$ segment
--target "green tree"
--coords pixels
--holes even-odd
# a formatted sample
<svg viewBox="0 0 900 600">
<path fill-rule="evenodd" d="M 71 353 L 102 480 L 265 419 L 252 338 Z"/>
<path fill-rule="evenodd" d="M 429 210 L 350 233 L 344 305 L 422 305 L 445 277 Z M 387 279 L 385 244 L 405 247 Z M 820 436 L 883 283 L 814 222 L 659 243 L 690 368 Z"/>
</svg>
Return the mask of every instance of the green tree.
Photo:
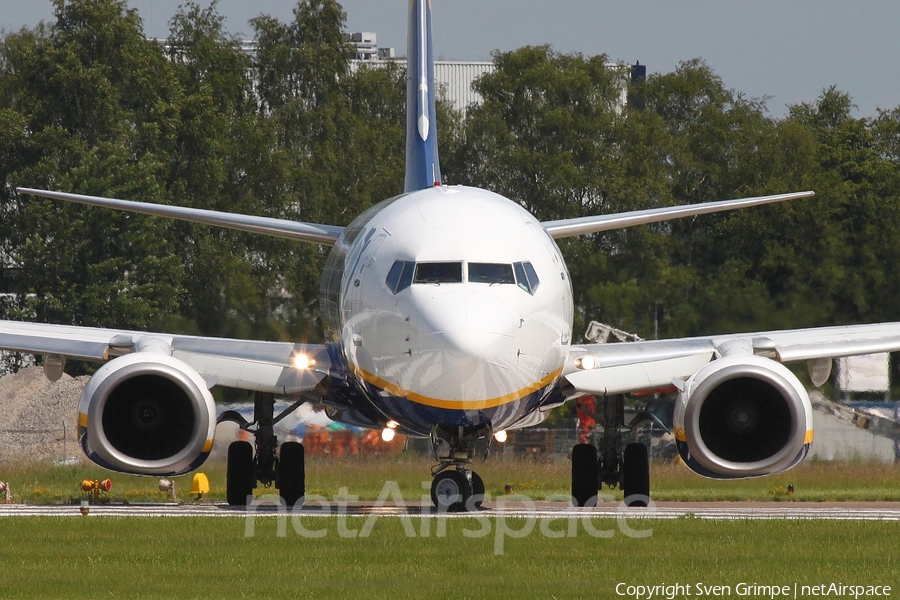
<svg viewBox="0 0 900 600">
<path fill-rule="evenodd" d="M 2 88 L 3 141 L 0 145 L 12 160 L 4 166 L 3 235 L 10 260 L 20 267 L 20 292 L 37 294 L 33 309 L 41 321 L 127 327 L 150 327 L 176 307 L 182 277 L 179 261 L 171 256 L 171 244 L 164 227 L 156 220 L 17 195 L 13 189 L 19 185 L 158 201 L 161 197 L 157 134 L 164 126 L 160 117 L 171 100 L 168 66 L 159 47 L 143 38 L 140 19 L 121 2 L 109 0 L 55 1 L 56 24 L 11 34 L 3 40 L 0 80 Z"/>
<path fill-rule="evenodd" d="M 280 193 L 285 203 L 285 217 L 303 221 L 345 225 L 369 205 L 402 192 L 403 163 L 405 72 L 395 67 L 349 69 L 353 51 L 342 32 L 345 16 L 337 2 L 301 0 L 294 11 L 294 21 L 287 25 L 265 15 L 250 21 L 256 31 L 257 54 L 253 68 L 258 85 L 256 92 L 261 115 L 277 134 L 273 148 L 284 157 L 285 172 Z M 319 278 L 328 249 L 296 243 L 282 257 L 280 268 L 284 293 L 293 301 L 284 315 L 292 331 L 303 331 L 305 336 L 322 335 L 318 320 Z"/>
<path fill-rule="evenodd" d="M 273 129 L 259 113 L 249 92 L 251 59 L 226 29 L 215 2 L 205 9 L 190 1 L 173 17 L 166 49 L 180 92 L 173 121 L 176 125 L 169 152 L 165 183 L 169 203 L 223 211 L 280 216 L 284 209 L 279 184 L 284 178 L 283 156 L 271 151 L 275 139 Z M 276 257 L 284 252 L 286 244 L 267 238 L 189 223 L 170 223 L 177 241 L 177 252 L 186 264 L 185 291 L 174 327 L 212 335 L 273 337 L 271 297 L 277 287 Z"/>
</svg>

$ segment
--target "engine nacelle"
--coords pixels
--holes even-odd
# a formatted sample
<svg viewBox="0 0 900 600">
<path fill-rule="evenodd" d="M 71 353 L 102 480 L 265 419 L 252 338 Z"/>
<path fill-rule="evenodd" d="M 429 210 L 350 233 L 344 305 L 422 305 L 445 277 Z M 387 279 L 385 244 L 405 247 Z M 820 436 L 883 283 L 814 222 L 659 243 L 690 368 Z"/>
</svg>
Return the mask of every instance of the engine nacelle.
<svg viewBox="0 0 900 600">
<path fill-rule="evenodd" d="M 783 365 L 770 359 L 751 355 L 723 357 L 704 366 L 688 379 L 676 403 L 674 418 L 675 436 L 679 452 L 687 465 L 699 475 L 716 478 L 743 478 L 767 475 L 785 471 L 805 458 L 813 436 L 812 408 L 806 390 L 797 378 Z"/>
<path fill-rule="evenodd" d="M 216 422 L 215 403 L 202 377 L 190 366 L 169 355 L 146 352 L 139 352 L 117 358 L 103 365 L 89 381 L 82 394 L 79 405 L 79 437 L 85 454 L 97 464 L 111 470 L 140 475 L 169 476 L 182 474 L 195 469 L 204 462 L 212 448 Z"/>
</svg>

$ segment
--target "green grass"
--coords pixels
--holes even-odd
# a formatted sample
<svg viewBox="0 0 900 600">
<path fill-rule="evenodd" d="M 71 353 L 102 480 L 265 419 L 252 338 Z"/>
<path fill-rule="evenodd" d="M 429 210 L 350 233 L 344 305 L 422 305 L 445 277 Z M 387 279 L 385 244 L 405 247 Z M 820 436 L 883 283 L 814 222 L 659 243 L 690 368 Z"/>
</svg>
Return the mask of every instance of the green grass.
<svg viewBox="0 0 900 600">
<path fill-rule="evenodd" d="M 609 539 L 588 536 L 580 523 L 575 536 L 553 539 L 540 534 L 540 525 L 520 540 L 504 535 L 502 553 L 497 553 L 496 520 L 488 536 L 466 537 L 485 528 L 474 518 L 447 520 L 445 536 L 420 536 L 420 521 L 413 521 L 416 537 L 407 537 L 400 519 L 379 518 L 368 537 L 343 538 L 338 535 L 338 518 L 303 517 L 303 526 L 327 532 L 323 538 L 312 539 L 298 535 L 288 521 L 286 537 L 278 537 L 275 517 L 259 518 L 254 536 L 246 538 L 244 518 L 5 518 L 0 521 L 0 597 L 13 598 L 127 597 L 132 598 L 428 598 L 616 598 L 615 585 L 683 583 L 732 586 L 732 597 L 737 597 L 735 586 L 742 582 L 770 585 L 838 584 L 892 585 L 894 598 L 900 590 L 900 557 L 895 548 L 900 529 L 899 523 L 807 521 L 708 521 L 693 519 L 630 522 L 637 529 L 653 529 L 650 537 L 636 538 L 624 535 L 613 520 L 594 520 L 591 525 L 615 532 Z M 352 516 L 345 523 L 349 529 L 360 531 L 366 519 Z M 527 521 L 510 519 L 506 526 L 519 530 Z M 549 523 L 550 530 L 565 531 L 564 520 Z"/>
<path fill-rule="evenodd" d="M 660 501 L 900 501 L 900 466 L 871 462 L 840 462 L 808 461 L 785 474 L 749 480 L 711 480 L 698 477 L 679 464 L 654 463 L 651 469 L 652 497 Z M 431 460 L 417 456 L 408 455 L 399 457 L 331 459 L 311 456 L 307 461 L 307 492 L 333 499 L 345 487 L 348 494 L 364 499 L 376 499 L 387 481 L 397 482 L 405 500 L 417 500 L 429 494 Z M 107 499 L 118 502 L 161 501 L 166 496 L 158 491 L 156 478 L 145 478 L 111 473 L 90 465 L 56 466 L 50 463 L 16 463 L 0 462 L 0 481 L 10 481 L 15 503 L 69 503 L 85 498 L 79 483 L 84 479 L 112 479 L 113 487 Z M 510 485 L 514 493 L 526 495 L 536 500 L 569 493 L 570 480 L 569 461 L 565 456 L 532 460 L 514 460 L 495 457 L 485 462 L 472 465 L 485 480 L 488 493 L 494 496 L 502 495 L 506 485 Z M 225 469 L 221 462 L 209 461 L 201 470 L 208 475 L 212 488 L 206 499 L 224 500 Z M 176 478 L 179 500 L 190 500 L 191 475 Z M 605 490 L 616 499 L 621 499 L 621 492 Z M 793 485 L 796 491 L 791 497 L 787 493 L 787 485 Z M 272 492 L 260 486 L 258 494 Z"/>
</svg>

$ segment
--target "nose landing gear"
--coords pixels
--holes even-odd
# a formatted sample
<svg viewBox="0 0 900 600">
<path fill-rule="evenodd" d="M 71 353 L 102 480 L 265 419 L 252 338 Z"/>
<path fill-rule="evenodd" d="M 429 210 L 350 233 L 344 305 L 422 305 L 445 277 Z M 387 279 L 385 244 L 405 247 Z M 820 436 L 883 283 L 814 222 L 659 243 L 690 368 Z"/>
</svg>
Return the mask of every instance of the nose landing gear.
<svg viewBox="0 0 900 600">
<path fill-rule="evenodd" d="M 435 475 L 431 488 L 431 499 L 438 512 L 458 512 L 480 510 L 484 499 L 485 489 L 482 478 L 474 471 L 463 469 L 457 470 L 446 470 Z"/>
<path fill-rule="evenodd" d="M 484 499 L 485 487 L 482 478 L 467 467 L 474 459 L 478 452 L 476 444 L 479 440 L 486 440 L 483 454 L 486 459 L 490 451 L 491 431 L 490 425 L 468 426 L 448 426 L 436 425 L 431 433 L 432 450 L 439 463 L 432 471 L 434 478 L 431 487 L 431 499 L 438 512 L 458 512 L 480 510 Z"/>
</svg>

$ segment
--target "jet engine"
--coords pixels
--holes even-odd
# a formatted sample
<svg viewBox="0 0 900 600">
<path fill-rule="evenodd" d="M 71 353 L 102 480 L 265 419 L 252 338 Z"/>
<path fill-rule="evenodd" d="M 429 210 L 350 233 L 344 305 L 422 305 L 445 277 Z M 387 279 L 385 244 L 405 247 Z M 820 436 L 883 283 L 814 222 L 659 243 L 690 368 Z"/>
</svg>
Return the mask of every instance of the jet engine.
<svg viewBox="0 0 900 600">
<path fill-rule="evenodd" d="M 806 390 L 797 378 L 782 364 L 759 356 L 725 356 L 702 367 L 687 380 L 676 403 L 674 422 L 678 450 L 687 465 L 699 475 L 716 478 L 743 478 L 773 474 L 787 470 L 805 458 L 812 438 L 812 407 Z"/>
<path fill-rule="evenodd" d="M 216 421 L 215 403 L 202 377 L 191 367 L 172 356 L 149 352 L 138 352 L 117 358 L 105 364 L 89 381 L 82 394 L 79 405 L 79 437 L 85 454 L 98 465 L 116 471 L 141 475 L 167 476 L 178 475 L 196 469 L 204 462 L 212 447 Z"/>
</svg>

